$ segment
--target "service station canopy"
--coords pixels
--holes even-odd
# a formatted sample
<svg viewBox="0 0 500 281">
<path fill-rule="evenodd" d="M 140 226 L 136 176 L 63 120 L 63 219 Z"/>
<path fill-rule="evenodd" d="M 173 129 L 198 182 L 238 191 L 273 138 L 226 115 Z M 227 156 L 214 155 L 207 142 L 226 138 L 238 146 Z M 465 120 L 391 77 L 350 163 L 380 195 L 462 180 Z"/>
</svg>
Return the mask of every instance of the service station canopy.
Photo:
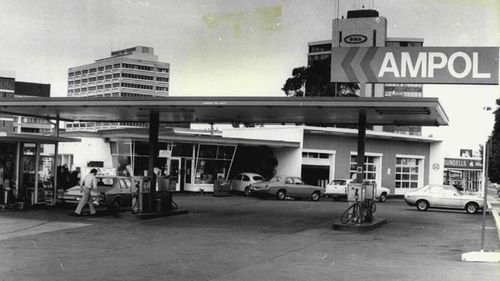
<svg viewBox="0 0 500 281">
<path fill-rule="evenodd" d="M 360 111 L 366 111 L 367 125 L 394 125 L 437 126 L 448 125 L 448 118 L 437 98 L 371 97 L 367 98 L 355 97 L 225 97 L 218 97 L 162 97 L 140 98 L 94 97 L 25 98 L 4 99 L 0 101 L 0 113 L 37 117 L 67 121 L 108 122 L 149 122 L 150 112 L 159 112 L 159 123 L 227 123 L 238 122 L 261 123 L 304 123 L 358 125 Z"/>
</svg>

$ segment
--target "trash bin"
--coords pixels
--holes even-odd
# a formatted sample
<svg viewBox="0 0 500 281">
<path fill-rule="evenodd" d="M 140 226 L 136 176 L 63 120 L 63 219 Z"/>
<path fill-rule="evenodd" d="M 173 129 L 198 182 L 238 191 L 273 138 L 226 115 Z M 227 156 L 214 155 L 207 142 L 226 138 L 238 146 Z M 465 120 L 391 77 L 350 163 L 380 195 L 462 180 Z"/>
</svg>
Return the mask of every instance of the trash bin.
<svg viewBox="0 0 500 281">
<path fill-rule="evenodd" d="M 214 181 L 214 190 L 213 195 L 216 196 L 227 196 L 229 195 L 230 187 L 230 181 L 228 180 L 218 180 Z"/>
</svg>

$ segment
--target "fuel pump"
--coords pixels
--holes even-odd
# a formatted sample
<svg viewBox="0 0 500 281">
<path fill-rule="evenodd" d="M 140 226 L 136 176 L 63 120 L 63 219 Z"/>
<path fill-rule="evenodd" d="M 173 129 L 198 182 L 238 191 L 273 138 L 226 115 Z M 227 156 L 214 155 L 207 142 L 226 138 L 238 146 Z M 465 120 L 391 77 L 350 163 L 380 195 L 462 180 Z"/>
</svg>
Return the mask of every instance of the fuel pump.
<svg viewBox="0 0 500 281">
<path fill-rule="evenodd" d="M 139 206 L 139 212 L 147 212 L 151 211 L 152 207 L 151 188 L 151 178 L 146 176 L 141 179 L 139 179 L 139 192 L 138 196 Z"/>
</svg>

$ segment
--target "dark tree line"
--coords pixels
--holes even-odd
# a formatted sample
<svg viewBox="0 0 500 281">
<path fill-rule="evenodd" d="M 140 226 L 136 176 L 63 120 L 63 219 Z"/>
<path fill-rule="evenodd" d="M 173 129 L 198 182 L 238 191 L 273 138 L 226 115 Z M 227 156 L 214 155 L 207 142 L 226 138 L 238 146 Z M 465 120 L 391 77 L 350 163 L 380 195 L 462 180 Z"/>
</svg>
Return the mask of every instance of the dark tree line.
<svg viewBox="0 0 500 281">
<path fill-rule="evenodd" d="M 494 112 L 495 116 L 495 120 L 493 129 L 492 134 L 489 138 L 490 151 L 490 155 L 488 158 L 488 165 L 489 163 L 488 172 L 488 176 L 490 181 L 496 183 L 500 183 L 500 99 L 496 99 L 497 108 Z"/>
</svg>

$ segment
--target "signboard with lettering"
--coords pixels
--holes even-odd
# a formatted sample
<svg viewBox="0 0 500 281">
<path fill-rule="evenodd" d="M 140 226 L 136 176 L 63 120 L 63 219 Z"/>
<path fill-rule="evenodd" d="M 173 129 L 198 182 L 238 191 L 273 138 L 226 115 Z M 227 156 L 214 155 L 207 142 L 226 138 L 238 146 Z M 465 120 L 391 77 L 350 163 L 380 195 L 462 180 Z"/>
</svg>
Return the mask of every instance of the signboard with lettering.
<svg viewBox="0 0 500 281">
<path fill-rule="evenodd" d="M 378 83 L 415 83 L 438 84 L 491 84 L 498 85 L 499 47 L 341 47 L 332 49 L 332 61 L 331 82 L 355 82 Z"/>
<path fill-rule="evenodd" d="M 457 169 L 476 170 L 482 170 L 483 165 L 480 159 L 473 159 L 453 158 L 445 158 L 444 161 L 444 168 L 447 169 Z"/>
</svg>

